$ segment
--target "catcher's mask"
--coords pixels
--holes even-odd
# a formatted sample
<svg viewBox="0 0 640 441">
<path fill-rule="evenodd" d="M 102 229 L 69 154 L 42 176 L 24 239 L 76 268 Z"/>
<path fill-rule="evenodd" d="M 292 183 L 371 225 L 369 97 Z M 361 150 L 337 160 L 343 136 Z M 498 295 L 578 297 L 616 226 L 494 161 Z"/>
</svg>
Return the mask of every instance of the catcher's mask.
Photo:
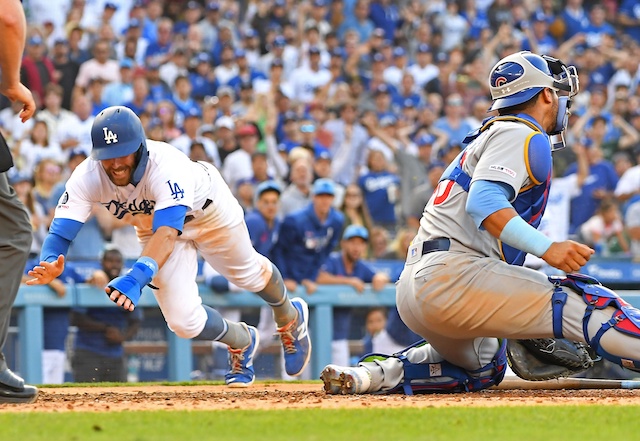
<svg viewBox="0 0 640 441">
<path fill-rule="evenodd" d="M 558 112 L 555 128 L 550 132 L 553 151 L 561 149 L 565 147 L 563 132 L 566 128 L 570 114 L 571 100 L 579 92 L 579 86 L 577 70 L 574 66 L 567 66 L 559 60 L 545 55 L 540 56 L 527 51 L 522 51 L 510 55 L 502 59 L 492 68 L 489 81 L 493 103 L 489 110 L 497 110 L 517 105 L 526 102 L 545 88 L 550 88 L 559 94 Z"/>
</svg>

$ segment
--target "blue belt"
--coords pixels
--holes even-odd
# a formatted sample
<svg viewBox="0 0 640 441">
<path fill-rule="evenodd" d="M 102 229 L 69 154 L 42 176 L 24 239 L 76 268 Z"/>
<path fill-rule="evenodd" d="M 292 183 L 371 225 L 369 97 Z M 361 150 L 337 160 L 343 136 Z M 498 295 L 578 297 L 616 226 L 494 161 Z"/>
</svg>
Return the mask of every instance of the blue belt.
<svg viewBox="0 0 640 441">
<path fill-rule="evenodd" d="M 422 255 L 424 255 L 432 252 L 443 251 L 448 251 L 450 248 L 450 239 L 446 238 L 437 238 L 439 239 L 428 240 L 423 242 L 422 247 Z"/>
</svg>

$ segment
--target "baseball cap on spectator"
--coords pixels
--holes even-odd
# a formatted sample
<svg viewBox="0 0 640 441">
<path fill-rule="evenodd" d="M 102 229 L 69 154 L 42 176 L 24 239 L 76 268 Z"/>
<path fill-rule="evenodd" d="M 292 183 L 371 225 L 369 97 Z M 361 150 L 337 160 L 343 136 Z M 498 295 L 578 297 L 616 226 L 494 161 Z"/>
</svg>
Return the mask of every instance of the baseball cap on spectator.
<svg viewBox="0 0 640 441">
<path fill-rule="evenodd" d="M 199 109 L 195 107 L 192 107 L 188 109 L 188 110 L 185 114 L 185 119 L 188 118 L 199 118 L 201 117 L 201 113 Z"/>
<path fill-rule="evenodd" d="M 312 192 L 313 195 L 328 195 L 335 196 L 335 184 L 332 180 L 325 178 L 320 178 L 313 183 Z"/>
<path fill-rule="evenodd" d="M 588 149 L 592 147 L 593 145 L 593 140 L 587 137 L 581 137 L 578 141 L 578 143 Z"/>
<path fill-rule="evenodd" d="M 419 147 L 424 146 L 431 146 L 433 145 L 435 141 L 435 137 L 433 135 L 429 134 L 424 134 L 420 136 L 415 140 L 415 144 Z"/>
<path fill-rule="evenodd" d="M 300 131 L 304 133 L 311 133 L 315 132 L 316 128 L 316 126 L 312 123 L 308 123 L 300 126 Z"/>
<path fill-rule="evenodd" d="M 256 198 L 257 198 L 267 191 L 274 191 L 281 195 L 282 189 L 280 185 L 276 181 L 272 180 L 268 180 L 263 182 L 262 182 L 256 187 L 255 192 Z"/>
<path fill-rule="evenodd" d="M 234 54 L 235 58 L 242 58 L 246 57 L 246 52 L 242 49 L 238 49 L 234 51 Z"/>
<path fill-rule="evenodd" d="M 321 52 L 319 48 L 320 47 L 314 46 L 310 46 L 308 52 L 310 55 L 313 54 L 319 55 Z"/>
<path fill-rule="evenodd" d="M 381 118 L 379 122 L 379 126 L 383 128 L 395 125 L 397 121 L 396 117 L 392 115 L 386 115 Z"/>
<path fill-rule="evenodd" d="M 244 33 L 243 37 L 248 39 L 249 38 L 253 38 L 258 37 L 258 35 L 257 31 L 251 28 L 248 28 Z"/>
<path fill-rule="evenodd" d="M 218 2 L 214 1 L 210 2 L 206 5 L 206 11 L 216 11 L 216 12 L 220 10 L 220 5 Z"/>
<path fill-rule="evenodd" d="M 132 18 L 129 22 L 128 27 L 129 29 L 133 28 L 137 28 L 141 27 L 141 23 L 139 19 L 136 18 Z"/>
<path fill-rule="evenodd" d="M 192 0 L 193 1 L 189 1 L 186 6 L 187 9 L 198 9 L 200 8 L 200 4 L 196 1 Z"/>
<path fill-rule="evenodd" d="M 44 42 L 41 36 L 36 34 L 29 38 L 28 43 L 30 45 L 34 46 L 43 44 Z"/>
<path fill-rule="evenodd" d="M 436 161 L 432 161 L 426 168 L 428 174 L 429 173 L 433 170 L 437 168 L 441 168 L 444 169 L 446 168 L 446 164 L 443 161 L 437 160 Z"/>
<path fill-rule="evenodd" d="M 403 103 L 402 107 L 405 108 L 413 108 L 415 107 L 415 103 L 412 99 L 408 98 L 404 100 Z"/>
<path fill-rule="evenodd" d="M 297 121 L 298 118 L 297 117 L 296 113 L 293 111 L 286 111 L 283 116 L 283 122 Z"/>
<path fill-rule="evenodd" d="M 160 66 L 160 63 L 156 60 L 151 60 L 145 64 L 147 71 L 159 70 Z"/>
<path fill-rule="evenodd" d="M 208 133 L 215 133 L 215 126 L 212 124 L 203 124 L 198 128 L 197 132 L 198 136 L 201 136 Z"/>
<path fill-rule="evenodd" d="M 274 58 L 271 63 L 271 68 L 276 67 L 283 67 L 283 60 L 280 58 Z"/>
<path fill-rule="evenodd" d="M 69 161 L 76 157 L 81 156 L 85 158 L 89 157 L 88 156 L 86 151 L 82 148 L 71 149 L 68 155 L 68 159 Z"/>
<path fill-rule="evenodd" d="M 447 63 L 449 60 L 449 55 L 445 52 L 441 51 L 436 54 L 435 59 L 436 63 Z"/>
<path fill-rule="evenodd" d="M 540 11 L 538 11 L 534 13 L 531 18 L 531 21 L 536 22 L 543 22 L 547 23 L 548 21 L 547 17 L 544 12 Z"/>
<path fill-rule="evenodd" d="M 393 50 L 393 57 L 396 58 L 406 56 L 406 51 L 401 47 L 395 47 Z"/>
<path fill-rule="evenodd" d="M 32 180 L 32 176 L 26 173 L 22 172 L 17 172 L 11 174 L 8 179 L 10 185 L 14 186 L 15 185 L 22 182 L 33 182 Z"/>
<path fill-rule="evenodd" d="M 385 32 L 384 29 L 380 28 L 375 28 L 372 33 L 372 37 L 373 36 L 381 38 L 385 36 Z"/>
<path fill-rule="evenodd" d="M 273 2 L 274 7 L 282 7 L 286 6 L 286 0 L 274 0 L 274 4 Z"/>
<path fill-rule="evenodd" d="M 326 148 L 321 147 L 315 149 L 315 153 L 314 155 L 316 160 L 322 159 L 327 160 L 331 160 L 331 155 L 328 149 Z"/>
<path fill-rule="evenodd" d="M 449 96 L 446 101 L 447 106 L 448 105 L 455 106 L 462 106 L 464 103 L 462 98 L 458 95 L 452 95 L 454 96 Z"/>
<path fill-rule="evenodd" d="M 375 62 L 384 62 L 385 60 L 385 58 L 383 54 L 379 52 L 375 52 L 372 58 L 372 60 Z"/>
<path fill-rule="evenodd" d="M 211 63 L 211 57 L 208 53 L 204 52 L 201 52 L 197 54 L 195 58 L 195 62 L 196 64 L 203 63 Z"/>
<path fill-rule="evenodd" d="M 313 6 L 318 7 L 323 7 L 327 5 L 327 4 L 326 0 L 314 0 L 313 2 Z"/>
<path fill-rule="evenodd" d="M 104 4 L 104 8 L 106 9 L 110 9 L 117 10 L 118 8 L 118 6 L 113 2 L 107 2 Z"/>
<path fill-rule="evenodd" d="M 377 86 L 374 92 L 374 96 L 377 96 L 381 94 L 389 94 L 389 89 L 387 85 L 385 84 L 381 84 Z"/>
<path fill-rule="evenodd" d="M 285 47 L 287 43 L 285 37 L 281 35 L 277 35 L 274 39 L 272 44 L 273 44 L 274 47 Z"/>
<path fill-rule="evenodd" d="M 132 69 L 134 66 L 134 61 L 129 58 L 123 58 L 120 62 L 120 68 L 125 68 Z"/>
<path fill-rule="evenodd" d="M 339 47 L 336 47 L 330 51 L 330 56 L 332 57 L 343 58 L 344 53 L 343 49 Z"/>
<path fill-rule="evenodd" d="M 241 83 L 240 81 L 239 88 L 241 90 L 249 90 L 253 89 L 253 83 L 250 81 L 242 81 Z"/>
<path fill-rule="evenodd" d="M 348 226 L 347 226 L 344 232 L 343 236 L 343 240 L 348 240 L 357 237 L 363 239 L 368 242 L 369 236 L 368 230 L 364 226 L 360 225 L 353 224 Z"/>
<path fill-rule="evenodd" d="M 235 134 L 239 137 L 246 136 L 257 136 L 259 135 L 258 130 L 253 124 L 246 124 L 240 127 L 239 127 Z"/>
<path fill-rule="evenodd" d="M 216 120 L 215 124 L 215 128 L 218 129 L 222 128 L 226 128 L 230 130 L 234 130 L 235 128 L 235 123 L 233 119 L 231 117 L 227 116 L 221 116 Z"/>
<path fill-rule="evenodd" d="M 232 98 L 232 100 L 235 100 L 235 94 L 233 88 L 230 86 L 226 86 L 226 85 L 219 88 L 218 87 L 217 93 L 218 97 L 227 96 Z"/>
<path fill-rule="evenodd" d="M 429 53 L 431 49 L 429 45 L 425 43 L 423 43 L 418 45 L 417 50 L 418 53 Z"/>
</svg>

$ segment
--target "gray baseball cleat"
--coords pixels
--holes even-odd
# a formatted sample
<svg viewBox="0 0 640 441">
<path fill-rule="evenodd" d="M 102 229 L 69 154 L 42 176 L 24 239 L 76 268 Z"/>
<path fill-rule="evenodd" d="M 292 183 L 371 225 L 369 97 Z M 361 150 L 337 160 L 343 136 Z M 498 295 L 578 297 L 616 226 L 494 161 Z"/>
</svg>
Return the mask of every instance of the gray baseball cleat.
<svg viewBox="0 0 640 441">
<path fill-rule="evenodd" d="M 367 393 L 371 383 L 371 374 L 368 369 L 361 367 L 343 367 L 335 365 L 327 365 L 321 373 L 320 378 L 324 383 L 324 390 L 329 394 L 360 394 Z"/>
</svg>

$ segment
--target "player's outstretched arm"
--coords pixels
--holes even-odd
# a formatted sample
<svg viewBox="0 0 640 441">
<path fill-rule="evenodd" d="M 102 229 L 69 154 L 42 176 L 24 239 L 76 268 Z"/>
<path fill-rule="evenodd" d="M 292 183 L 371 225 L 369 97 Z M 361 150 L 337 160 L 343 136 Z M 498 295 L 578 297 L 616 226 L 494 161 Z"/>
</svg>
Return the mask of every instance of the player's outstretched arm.
<svg viewBox="0 0 640 441">
<path fill-rule="evenodd" d="M 64 269 L 64 264 L 65 258 L 61 253 L 55 261 L 51 262 L 42 261 L 30 271 L 27 274 L 33 278 L 26 281 L 26 285 L 47 285 L 61 275 Z"/>
</svg>

